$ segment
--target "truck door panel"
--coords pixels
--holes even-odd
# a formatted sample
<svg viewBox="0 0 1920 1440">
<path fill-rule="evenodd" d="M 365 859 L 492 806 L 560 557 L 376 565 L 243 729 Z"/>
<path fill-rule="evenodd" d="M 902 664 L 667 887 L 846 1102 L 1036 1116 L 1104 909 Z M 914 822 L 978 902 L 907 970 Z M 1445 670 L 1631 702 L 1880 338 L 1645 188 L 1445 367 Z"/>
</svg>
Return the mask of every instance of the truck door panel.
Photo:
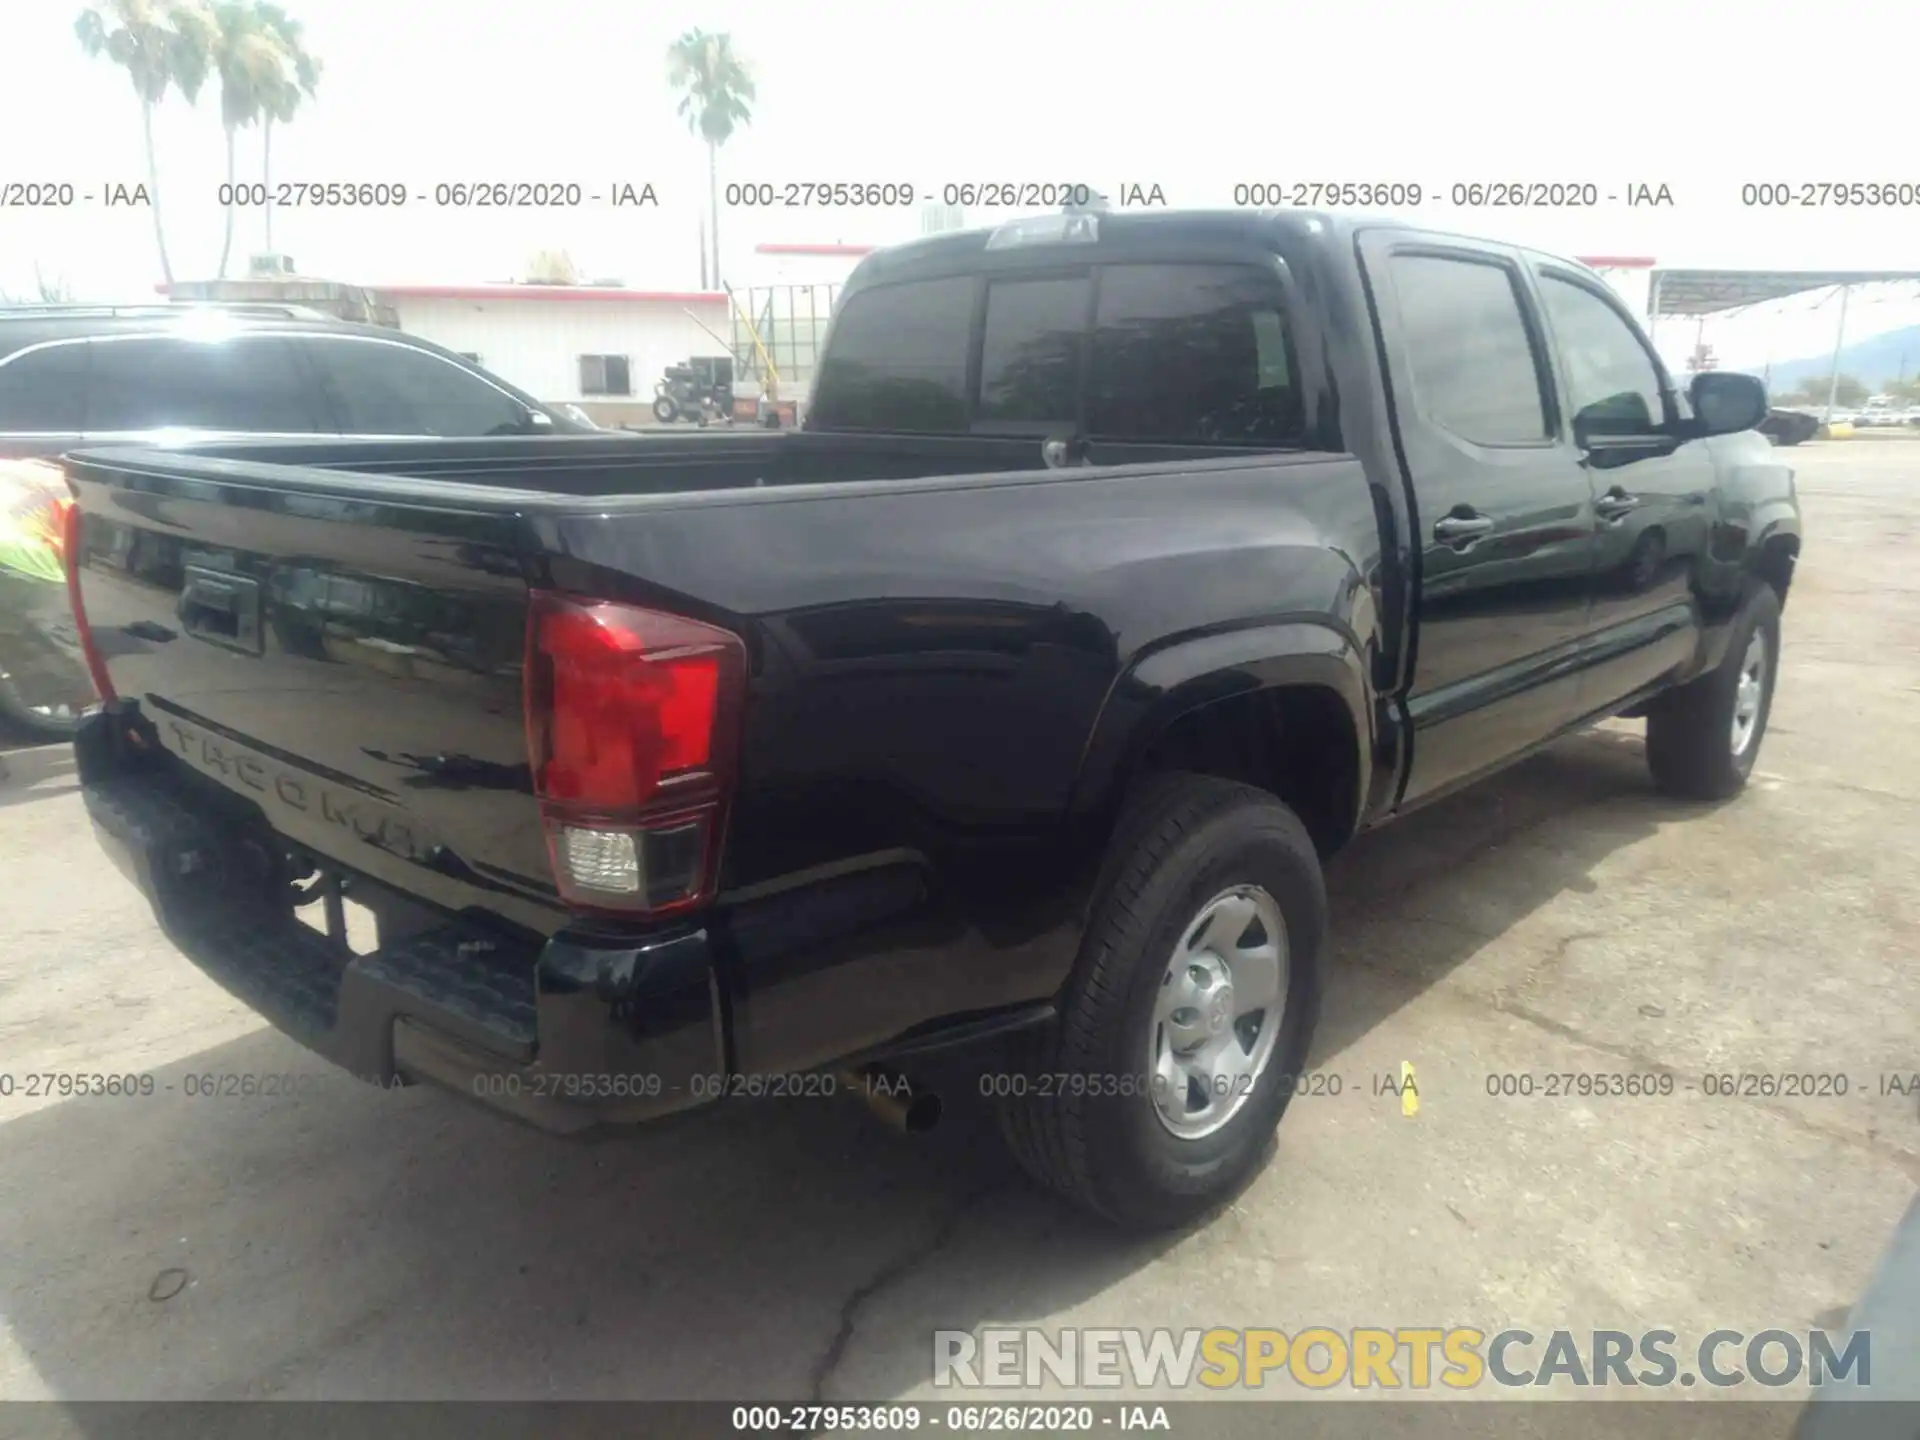
<svg viewBox="0 0 1920 1440">
<path fill-rule="evenodd" d="M 1381 316 L 1390 388 L 1412 489 L 1419 564 L 1414 671 L 1407 704 L 1415 738 L 1402 802 L 1416 800 L 1472 777 L 1551 735 L 1575 717 L 1578 699 L 1577 651 L 1587 628 L 1595 531 L 1588 475 L 1562 431 L 1545 343 L 1515 259 L 1497 248 L 1451 247 L 1367 237 L 1361 247 Z"/>
<path fill-rule="evenodd" d="M 1669 673 L 1692 657 L 1698 638 L 1698 618 L 1692 599 L 1695 579 L 1706 559 L 1717 489 L 1712 450 L 1704 439 L 1675 442 L 1675 426 L 1685 412 L 1638 327 L 1597 280 L 1547 264 L 1536 269 L 1541 305 L 1554 346 L 1572 434 L 1589 475 L 1596 517 L 1592 629 L 1580 701 L 1583 711 L 1600 711 Z"/>
</svg>

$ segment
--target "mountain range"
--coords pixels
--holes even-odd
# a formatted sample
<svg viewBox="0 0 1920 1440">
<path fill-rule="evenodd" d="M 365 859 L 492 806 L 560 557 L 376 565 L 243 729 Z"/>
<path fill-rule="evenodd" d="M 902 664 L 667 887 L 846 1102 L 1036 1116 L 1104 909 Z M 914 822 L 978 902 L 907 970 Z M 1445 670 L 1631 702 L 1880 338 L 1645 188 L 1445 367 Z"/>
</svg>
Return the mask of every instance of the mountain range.
<svg viewBox="0 0 1920 1440">
<path fill-rule="evenodd" d="M 1876 392 L 1897 378 L 1920 371 L 1920 326 L 1907 326 L 1845 346 L 1840 351 L 1840 373 L 1854 377 Z M 1768 388 L 1774 395 L 1788 395 L 1810 380 L 1824 381 L 1831 371 L 1833 359 L 1832 353 L 1773 363 L 1767 373 Z"/>
</svg>

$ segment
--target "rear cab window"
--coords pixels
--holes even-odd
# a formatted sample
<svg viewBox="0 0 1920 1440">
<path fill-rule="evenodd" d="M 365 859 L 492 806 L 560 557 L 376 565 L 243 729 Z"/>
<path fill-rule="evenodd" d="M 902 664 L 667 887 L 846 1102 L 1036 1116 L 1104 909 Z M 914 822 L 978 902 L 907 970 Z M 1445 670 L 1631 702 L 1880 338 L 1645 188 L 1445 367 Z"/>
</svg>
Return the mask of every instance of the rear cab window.
<svg viewBox="0 0 1920 1440">
<path fill-rule="evenodd" d="M 943 434 L 965 433 L 968 422 L 967 375 L 977 285 L 972 275 L 878 286 L 849 296 L 835 319 L 817 380 L 812 419 L 821 426 L 839 430 Z"/>
<path fill-rule="evenodd" d="M 1296 443 L 1302 434 L 1303 414 L 1290 328 L 1277 278 L 1248 265 L 1174 264 L 1109 265 L 1102 269 L 1093 342 L 1088 424 L 1090 438 L 1152 443 L 1266 446 Z"/>
<path fill-rule="evenodd" d="M 1087 312 L 1092 292 L 1090 275 L 997 278 L 988 283 L 983 331 L 978 403 L 974 413 L 974 430 L 987 432 L 1059 434 L 1078 428 Z"/>
<path fill-rule="evenodd" d="M 1303 438 L 1304 414 L 1295 346 L 1278 275 L 1251 264 L 1170 261 L 1083 265 L 1071 272 L 994 274 L 889 283 L 854 293 L 836 318 L 815 395 L 811 422 L 821 429 L 930 434 L 1069 435 L 1122 444 L 1287 447 Z"/>
</svg>

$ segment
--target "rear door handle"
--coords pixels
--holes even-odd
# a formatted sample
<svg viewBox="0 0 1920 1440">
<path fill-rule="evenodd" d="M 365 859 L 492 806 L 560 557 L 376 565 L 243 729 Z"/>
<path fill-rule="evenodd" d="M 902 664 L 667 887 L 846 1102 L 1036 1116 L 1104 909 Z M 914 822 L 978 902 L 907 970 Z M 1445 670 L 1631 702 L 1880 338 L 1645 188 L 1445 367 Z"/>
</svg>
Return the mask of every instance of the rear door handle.
<svg viewBox="0 0 1920 1440">
<path fill-rule="evenodd" d="M 1596 512 L 1604 519 L 1611 521 L 1621 518 L 1639 506 L 1641 502 L 1638 497 L 1619 490 L 1614 490 L 1598 498 L 1595 503 Z"/>
<path fill-rule="evenodd" d="M 1495 523 L 1492 518 L 1481 515 L 1448 515 L 1437 521 L 1434 526 L 1433 533 L 1436 540 L 1444 544 L 1458 544 L 1479 538 L 1493 531 Z"/>
</svg>

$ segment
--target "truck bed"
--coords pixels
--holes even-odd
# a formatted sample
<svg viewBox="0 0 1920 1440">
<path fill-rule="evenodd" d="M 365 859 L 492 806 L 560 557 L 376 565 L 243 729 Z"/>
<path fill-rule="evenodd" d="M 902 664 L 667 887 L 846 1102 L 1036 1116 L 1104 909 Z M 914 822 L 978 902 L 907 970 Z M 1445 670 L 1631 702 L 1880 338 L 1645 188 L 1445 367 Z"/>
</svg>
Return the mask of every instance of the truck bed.
<svg viewBox="0 0 1920 1440">
<path fill-rule="evenodd" d="M 1043 469 L 1039 440 L 1029 438 L 856 435 L 757 430 L 679 435 L 592 435 L 460 439 L 237 441 L 198 445 L 171 453 L 254 464 L 424 478 L 549 495 L 622 496 L 921 478 Z"/>
<path fill-rule="evenodd" d="M 690 618 L 742 637 L 748 662 L 742 725 L 716 901 L 699 923 L 730 1001 L 734 1062 L 781 1069 L 823 1063 L 859 1044 L 891 1042 L 938 1017 L 1038 1003 L 1072 957 L 1071 921 L 1058 907 L 1094 851 L 1073 840 L 1075 807 L 1107 804 L 1132 726 L 1167 681 L 1122 684 L 1143 656 L 1188 642 L 1223 664 L 1237 630 L 1309 622 L 1327 656 L 1356 653 L 1380 550 L 1373 496 L 1358 460 L 1320 453 L 1245 452 L 1203 460 L 1044 470 L 1034 441 L 927 441 L 772 433 L 675 439 L 269 444 L 78 452 L 66 461 L 80 505 L 79 590 L 122 716 L 145 738 L 128 802 L 177 807 L 150 821 L 107 813 L 113 782 L 94 784 L 98 822 L 141 837 L 183 815 L 219 816 L 219 831 L 290 851 L 461 924 L 510 936 L 504 956 L 569 955 L 582 926 L 633 936 L 635 927 L 583 916 L 560 897 L 531 777 L 524 698 L 533 592 L 590 597 Z M 362 960 L 349 973 L 443 971 L 438 949 Z M 864 997 L 829 1029 L 810 1018 L 823 993 Z"/>
</svg>

